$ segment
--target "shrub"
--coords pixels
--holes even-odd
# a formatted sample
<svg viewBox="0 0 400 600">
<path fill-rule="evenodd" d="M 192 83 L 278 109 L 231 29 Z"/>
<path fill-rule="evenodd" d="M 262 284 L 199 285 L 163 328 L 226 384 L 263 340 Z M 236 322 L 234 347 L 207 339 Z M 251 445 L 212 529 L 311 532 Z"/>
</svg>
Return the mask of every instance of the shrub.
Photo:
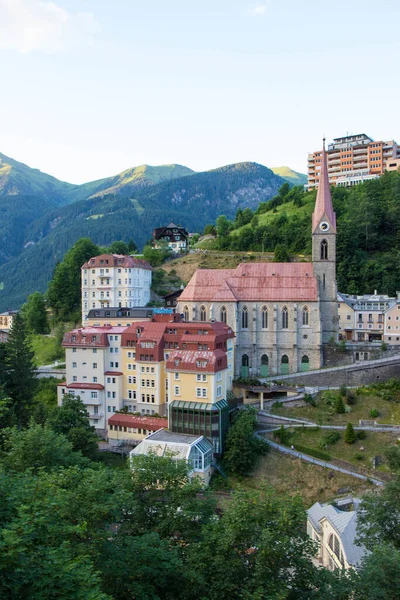
<svg viewBox="0 0 400 600">
<path fill-rule="evenodd" d="M 314 407 L 316 406 L 316 401 L 314 397 L 310 394 L 309 393 L 305 393 L 304 395 L 304 399 L 305 403 Z"/>
<path fill-rule="evenodd" d="M 353 391 L 349 390 L 348 389 L 346 397 L 346 401 L 349 406 L 354 405 L 356 402 L 356 395 Z"/>
<path fill-rule="evenodd" d="M 353 444 L 356 440 L 356 433 L 355 433 L 353 425 L 349 422 L 346 427 L 344 438 L 344 441 L 349 444 Z"/>
<path fill-rule="evenodd" d="M 364 455 L 362 453 L 356 453 L 355 456 L 356 460 L 360 461 L 365 459 Z"/>
<path fill-rule="evenodd" d="M 301 452 L 307 454 L 314 457 L 325 461 L 329 461 L 331 460 L 331 456 L 327 453 L 321 451 L 317 449 L 311 448 L 304 446 L 296 444 L 294 446 L 296 451 Z"/>
<path fill-rule="evenodd" d="M 328 445 L 332 445 L 338 442 L 341 438 L 341 436 L 339 432 L 335 430 L 333 430 L 324 436 L 324 439 Z"/>
<path fill-rule="evenodd" d="M 344 384 L 340 386 L 339 392 L 342 397 L 346 397 L 347 393 L 347 388 L 345 384 Z"/>
<path fill-rule="evenodd" d="M 367 435 L 366 431 L 362 430 L 358 430 L 360 431 L 357 431 L 357 439 L 362 440 L 366 439 Z"/>
<path fill-rule="evenodd" d="M 381 350 L 384 351 L 385 351 L 389 348 L 388 347 L 387 343 L 383 342 L 382 342 L 381 346 Z"/>
<path fill-rule="evenodd" d="M 371 409 L 369 415 L 371 418 L 375 418 L 379 416 L 380 413 L 379 412 L 377 409 Z"/>
<path fill-rule="evenodd" d="M 344 414 L 346 412 L 346 408 L 344 404 L 344 402 L 342 396 L 340 396 L 336 399 L 335 403 L 335 407 L 336 413 L 340 414 Z"/>
<path fill-rule="evenodd" d="M 290 439 L 292 434 L 286 429 L 285 429 L 283 425 L 281 425 L 281 427 L 276 431 L 273 434 L 276 439 L 278 439 L 281 444 L 288 445 Z"/>
</svg>

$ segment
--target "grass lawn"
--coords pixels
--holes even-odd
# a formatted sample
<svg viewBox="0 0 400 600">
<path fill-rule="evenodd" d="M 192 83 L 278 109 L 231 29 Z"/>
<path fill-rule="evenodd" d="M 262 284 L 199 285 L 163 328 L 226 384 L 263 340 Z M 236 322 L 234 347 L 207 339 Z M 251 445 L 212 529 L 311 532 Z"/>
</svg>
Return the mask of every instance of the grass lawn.
<svg viewBox="0 0 400 600">
<path fill-rule="evenodd" d="M 228 480 L 217 479 L 215 484 L 220 483 L 221 489 L 234 488 L 257 489 L 265 485 L 271 486 L 279 494 L 288 494 L 292 496 L 299 494 L 302 498 L 306 509 L 317 501 L 322 502 L 330 500 L 339 495 L 360 495 L 372 488 L 372 484 L 346 475 L 293 458 L 272 450 L 266 455 L 261 458 L 258 466 L 251 477 L 245 478 L 228 478 Z"/>
<path fill-rule="evenodd" d="M 398 435 L 393 433 L 373 432 L 367 432 L 366 438 L 362 440 L 358 440 L 353 444 L 347 444 L 344 440 L 344 431 L 340 431 L 341 439 L 334 444 L 329 445 L 326 450 L 320 447 L 321 441 L 329 434 L 329 430 L 320 429 L 314 428 L 310 429 L 304 428 L 290 428 L 291 436 L 288 445 L 298 445 L 327 452 L 333 459 L 343 460 L 360 468 L 365 468 L 372 471 L 371 466 L 373 457 L 378 456 L 384 460 L 384 451 L 397 440 Z M 363 457 L 360 461 L 355 455 L 362 455 Z"/>
<path fill-rule="evenodd" d="M 374 419 L 379 423 L 400 425 L 400 402 L 391 402 L 377 396 L 361 394 L 357 395 L 355 404 L 349 407 L 351 412 L 343 414 L 333 413 L 332 407 L 324 400 L 324 393 L 320 393 L 317 398 L 317 403 L 316 407 L 309 405 L 302 407 L 285 408 L 285 406 L 273 406 L 271 410 L 272 413 L 287 417 L 304 418 L 319 424 L 344 425 L 350 422 L 354 425 L 358 425 L 360 419 L 370 420 L 370 410 L 375 409 L 379 411 L 379 417 Z"/>
<path fill-rule="evenodd" d="M 32 335 L 31 338 L 31 346 L 34 353 L 34 361 L 37 366 L 46 365 L 50 364 L 57 360 L 65 363 L 65 352 L 63 348 L 58 345 L 56 338 L 52 336 Z"/>
</svg>

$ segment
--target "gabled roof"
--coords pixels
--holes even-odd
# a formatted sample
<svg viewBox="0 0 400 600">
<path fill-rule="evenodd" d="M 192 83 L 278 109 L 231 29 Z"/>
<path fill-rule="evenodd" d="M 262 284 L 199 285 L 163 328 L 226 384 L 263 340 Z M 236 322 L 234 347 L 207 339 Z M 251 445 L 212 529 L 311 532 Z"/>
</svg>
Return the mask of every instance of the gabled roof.
<svg viewBox="0 0 400 600">
<path fill-rule="evenodd" d="M 149 430 L 156 431 L 163 428 L 167 427 L 168 423 L 168 418 L 144 416 L 124 414 L 122 413 L 116 413 L 108 419 L 108 424 L 134 428 L 143 428 Z"/>
<path fill-rule="evenodd" d="M 257 301 L 261 302 L 274 301 L 318 301 L 318 290 L 317 281 L 314 275 L 312 263 L 256 263 L 252 264 L 242 263 L 235 269 L 198 269 L 181 295 L 179 301 L 181 303 L 195 301 L 202 302 Z"/>
<path fill-rule="evenodd" d="M 340 539 L 347 562 L 352 565 L 357 565 L 361 560 L 365 553 L 365 548 L 355 544 L 357 521 L 357 511 L 341 511 L 332 505 L 326 504 L 321 504 L 317 501 L 307 512 L 308 518 L 314 528 L 318 533 L 322 533 L 322 528 L 321 523 L 326 519 L 335 531 Z"/>
</svg>

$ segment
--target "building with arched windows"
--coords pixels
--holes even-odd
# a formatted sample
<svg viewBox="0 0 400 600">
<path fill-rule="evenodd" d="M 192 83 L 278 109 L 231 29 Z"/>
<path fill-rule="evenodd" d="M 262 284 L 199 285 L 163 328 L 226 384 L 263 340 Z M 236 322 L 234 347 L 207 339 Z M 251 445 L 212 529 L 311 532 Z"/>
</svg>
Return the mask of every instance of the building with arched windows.
<svg viewBox="0 0 400 600">
<path fill-rule="evenodd" d="M 365 547 L 355 544 L 357 524 L 357 511 L 360 501 L 351 498 L 339 501 L 344 506 L 340 507 L 328 504 L 315 503 L 307 512 L 307 532 L 310 538 L 318 544 L 317 559 L 318 564 L 327 568 L 332 571 L 344 569 L 355 568 L 359 565 L 365 553 Z M 341 508 L 350 508 L 353 510 L 342 510 Z"/>
<path fill-rule="evenodd" d="M 246 377 L 264 377 L 320 368 L 323 364 L 323 345 L 338 339 L 338 314 L 336 276 L 336 218 L 333 208 L 329 184 L 325 149 L 323 149 L 320 181 L 312 221 L 312 262 L 284 263 L 242 263 L 235 269 L 198 269 L 179 298 L 177 310 L 185 315 L 185 319 L 192 321 L 221 321 L 228 324 L 236 334 L 235 361 L 235 375 Z"/>
</svg>

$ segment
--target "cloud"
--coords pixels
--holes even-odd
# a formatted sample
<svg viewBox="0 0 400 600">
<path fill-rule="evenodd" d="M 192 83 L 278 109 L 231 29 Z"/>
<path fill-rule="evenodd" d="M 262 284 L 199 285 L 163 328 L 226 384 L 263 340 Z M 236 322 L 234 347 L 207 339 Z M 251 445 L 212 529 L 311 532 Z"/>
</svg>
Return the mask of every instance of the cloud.
<svg viewBox="0 0 400 600">
<path fill-rule="evenodd" d="M 72 47 L 92 45 L 101 28 L 92 13 L 78 12 L 74 14 L 69 13 L 54 2 L 38 0 L 0 0 L 0 49 L 10 49 L 25 53 L 36 51 L 49 52 L 58 52 Z"/>
<path fill-rule="evenodd" d="M 268 3 L 259 3 L 252 9 L 251 13 L 256 16 L 260 16 L 265 14 L 267 9 Z"/>
</svg>

